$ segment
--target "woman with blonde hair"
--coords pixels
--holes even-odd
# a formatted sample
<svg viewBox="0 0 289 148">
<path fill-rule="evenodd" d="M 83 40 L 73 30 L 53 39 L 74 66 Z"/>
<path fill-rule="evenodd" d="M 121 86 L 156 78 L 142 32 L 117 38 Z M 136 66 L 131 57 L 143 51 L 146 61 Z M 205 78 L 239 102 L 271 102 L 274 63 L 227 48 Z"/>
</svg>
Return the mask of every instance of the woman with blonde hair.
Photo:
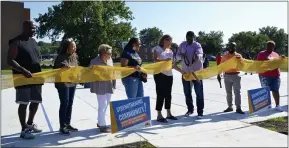
<svg viewBox="0 0 289 148">
<path fill-rule="evenodd" d="M 172 115 L 171 110 L 171 100 L 172 98 L 171 91 L 172 93 L 173 76 L 172 70 L 168 70 L 170 71 L 165 71 L 154 75 L 154 78 L 156 86 L 156 92 L 157 96 L 156 105 L 156 109 L 158 112 L 157 121 L 160 122 L 164 122 L 164 123 L 168 122 L 167 119 L 173 120 L 177 120 L 177 118 Z M 154 61 L 156 62 L 173 60 L 173 52 L 170 48 L 170 47 L 172 43 L 172 37 L 169 35 L 164 35 L 159 41 L 159 45 L 153 48 L 152 50 L 154 54 Z M 167 111 L 167 118 L 164 118 L 161 113 L 164 102 L 165 102 L 165 108 Z"/>
<path fill-rule="evenodd" d="M 95 93 L 97 97 L 98 103 L 98 121 L 97 126 L 99 127 L 100 131 L 101 132 L 106 133 L 110 133 L 111 131 L 107 126 L 106 124 L 105 115 L 107 108 L 110 102 L 111 96 L 113 93 L 114 88 L 115 90 L 116 81 L 114 80 L 110 80 L 108 81 L 99 81 L 93 82 L 91 83 L 91 87 L 90 89 L 91 93 Z M 106 44 L 103 44 L 99 46 L 98 49 L 99 56 L 91 60 L 90 65 L 91 68 L 93 65 L 108 66 L 113 66 L 113 63 L 111 58 L 112 52 L 112 47 Z"/>
<path fill-rule="evenodd" d="M 74 131 L 78 131 L 78 129 L 73 127 L 70 125 L 71 119 L 73 102 L 75 93 L 76 87 L 77 84 L 73 83 L 66 83 L 58 82 L 54 84 L 56 85 L 55 86 L 58 91 L 60 101 L 59 118 L 60 124 L 60 128 L 59 132 L 62 134 L 67 135 Z M 74 66 L 78 66 L 78 58 L 76 52 L 76 46 L 75 42 L 71 39 L 67 39 L 62 42 L 62 44 L 59 52 L 54 62 L 54 69 L 61 68 L 70 68 Z"/>
</svg>

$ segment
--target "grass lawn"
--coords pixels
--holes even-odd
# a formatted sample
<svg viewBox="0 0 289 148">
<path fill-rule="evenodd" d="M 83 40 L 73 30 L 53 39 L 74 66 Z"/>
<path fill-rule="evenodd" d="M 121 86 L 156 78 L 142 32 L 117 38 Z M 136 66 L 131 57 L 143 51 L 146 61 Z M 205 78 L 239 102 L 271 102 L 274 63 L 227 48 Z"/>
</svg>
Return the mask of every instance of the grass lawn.
<svg viewBox="0 0 289 148">
<path fill-rule="evenodd" d="M 283 134 L 288 135 L 288 117 L 277 117 L 279 118 L 275 118 L 260 122 L 253 123 L 253 125 L 254 125 L 265 128 L 272 131 L 278 132 Z"/>
</svg>

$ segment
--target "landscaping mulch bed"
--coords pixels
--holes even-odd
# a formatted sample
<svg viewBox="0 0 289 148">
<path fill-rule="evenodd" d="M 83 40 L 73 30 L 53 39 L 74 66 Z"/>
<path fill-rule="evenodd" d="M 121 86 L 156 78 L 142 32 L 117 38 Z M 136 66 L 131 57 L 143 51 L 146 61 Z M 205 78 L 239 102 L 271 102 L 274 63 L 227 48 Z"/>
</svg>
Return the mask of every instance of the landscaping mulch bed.
<svg viewBox="0 0 289 148">
<path fill-rule="evenodd" d="M 270 130 L 281 133 L 287 135 L 288 135 L 288 117 L 277 117 L 279 118 L 275 118 L 260 122 L 253 123 L 253 125 L 254 125 L 265 128 L 269 130 Z"/>
<path fill-rule="evenodd" d="M 132 143 L 121 145 L 109 147 L 106 148 L 155 148 L 155 146 L 154 146 L 148 142 L 146 141 L 142 141 L 140 142 Z"/>
</svg>

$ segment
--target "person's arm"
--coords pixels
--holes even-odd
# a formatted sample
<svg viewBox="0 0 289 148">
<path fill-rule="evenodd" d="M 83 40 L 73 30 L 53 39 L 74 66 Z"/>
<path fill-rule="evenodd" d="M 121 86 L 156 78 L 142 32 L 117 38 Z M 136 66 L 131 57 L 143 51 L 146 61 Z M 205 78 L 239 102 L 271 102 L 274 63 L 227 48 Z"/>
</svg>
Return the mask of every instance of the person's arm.
<svg viewBox="0 0 289 148">
<path fill-rule="evenodd" d="M 184 72 L 178 65 L 182 60 L 182 55 L 183 57 L 182 50 L 182 42 L 179 46 L 178 50 L 177 51 L 176 56 L 179 56 L 180 57 L 179 62 L 176 58 L 176 61 L 173 62 L 173 69 L 174 69 L 183 74 L 184 74 Z"/>
<path fill-rule="evenodd" d="M 195 54 L 195 60 L 198 60 L 203 62 L 203 50 L 201 46 L 202 45 L 198 43 L 196 49 L 196 54 L 195 52 L 196 56 Z"/>
<path fill-rule="evenodd" d="M 33 76 L 32 75 L 31 72 L 26 69 L 23 67 L 17 62 L 15 60 L 18 54 L 18 42 L 16 41 L 8 44 L 10 45 L 9 46 L 7 58 L 7 64 L 9 65 L 15 70 L 22 73 L 25 77 L 29 78 Z"/>
<path fill-rule="evenodd" d="M 263 61 L 261 54 L 262 53 L 258 53 L 257 57 L 256 58 L 257 61 Z"/>
<path fill-rule="evenodd" d="M 171 58 L 163 59 L 164 60 L 159 59 L 160 54 L 159 53 L 156 48 L 155 50 L 154 48 L 153 53 L 154 61 L 157 62 L 166 61 L 173 60 Z"/>
<path fill-rule="evenodd" d="M 54 69 L 61 68 L 70 68 L 70 67 L 67 61 L 64 56 L 59 54 L 56 58 L 54 62 L 54 66 L 53 67 Z"/>
<path fill-rule="evenodd" d="M 138 71 L 141 69 L 140 66 L 128 66 L 129 59 L 129 55 L 125 52 L 123 52 L 121 56 L 120 63 L 121 63 L 121 67 L 129 67 L 134 68 Z"/>
</svg>

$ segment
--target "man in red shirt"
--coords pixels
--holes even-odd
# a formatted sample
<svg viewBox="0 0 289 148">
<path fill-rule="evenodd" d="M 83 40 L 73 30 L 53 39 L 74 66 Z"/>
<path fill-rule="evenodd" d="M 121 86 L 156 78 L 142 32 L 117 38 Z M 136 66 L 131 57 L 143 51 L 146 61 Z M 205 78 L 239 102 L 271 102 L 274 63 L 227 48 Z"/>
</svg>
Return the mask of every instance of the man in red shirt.
<svg viewBox="0 0 289 148">
<path fill-rule="evenodd" d="M 280 69 L 276 69 L 268 71 L 267 71 L 263 73 L 259 73 L 259 76 L 262 88 L 263 87 L 269 87 L 272 92 L 276 105 L 276 110 L 282 112 L 282 110 L 279 105 L 280 95 L 279 96 L 280 80 Z M 280 58 L 278 53 L 277 53 L 273 51 L 275 47 L 275 42 L 273 41 L 268 41 L 266 50 L 259 52 L 257 59 L 259 61 L 271 60 L 273 59 Z"/>
</svg>

